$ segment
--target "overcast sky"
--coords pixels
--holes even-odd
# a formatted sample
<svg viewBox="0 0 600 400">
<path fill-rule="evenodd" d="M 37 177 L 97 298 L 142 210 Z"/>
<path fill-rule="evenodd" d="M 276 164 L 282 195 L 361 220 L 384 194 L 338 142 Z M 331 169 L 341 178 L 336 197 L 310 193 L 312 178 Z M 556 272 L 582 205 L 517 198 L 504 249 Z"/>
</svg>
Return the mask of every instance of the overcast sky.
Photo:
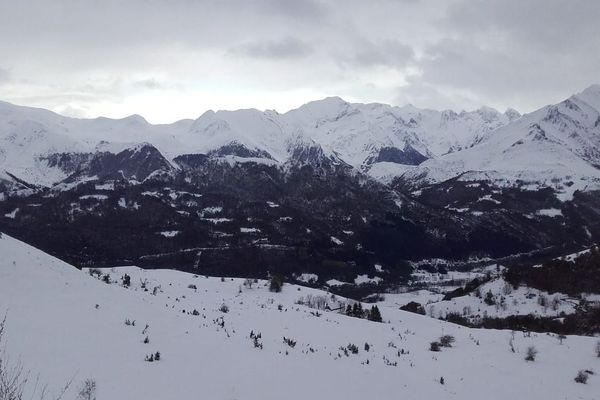
<svg viewBox="0 0 600 400">
<path fill-rule="evenodd" d="M 335 95 L 350 101 L 375 102 L 433 108 L 472 109 L 485 104 L 503 110 L 510 106 L 524 112 L 561 100 L 600 80 L 600 0 L 255 0 L 0 0 L 0 99 L 14 103 L 47 108 L 69 116 L 95 117 L 99 115 L 121 117 L 136 113 L 155 123 L 197 117 L 208 109 L 260 108 L 286 111 L 308 101 Z"/>
</svg>

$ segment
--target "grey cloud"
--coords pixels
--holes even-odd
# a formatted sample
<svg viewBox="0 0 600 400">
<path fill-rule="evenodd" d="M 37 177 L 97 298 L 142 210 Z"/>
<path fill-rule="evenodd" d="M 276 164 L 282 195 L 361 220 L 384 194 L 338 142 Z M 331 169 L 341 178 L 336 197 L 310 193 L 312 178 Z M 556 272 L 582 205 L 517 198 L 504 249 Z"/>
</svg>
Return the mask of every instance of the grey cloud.
<svg viewBox="0 0 600 400">
<path fill-rule="evenodd" d="M 85 106 L 94 114 L 94 96 L 99 102 L 116 104 L 141 94 L 159 99 L 164 93 L 159 89 L 167 89 L 171 97 L 180 92 L 189 99 L 196 95 L 202 98 L 235 96 L 240 89 L 248 99 L 257 92 L 255 107 L 261 108 L 265 92 L 272 98 L 290 96 L 344 95 L 357 101 L 413 102 L 423 107 L 489 105 L 500 108 L 511 106 L 526 111 L 564 97 L 600 80 L 600 2 L 584 0 L 428 0 L 345 0 L 342 5 L 334 0 L 104 0 L 100 2 L 89 0 L 0 0 L 0 55 L 3 63 L 0 78 L 6 100 L 42 94 L 55 99 L 48 106 L 68 105 L 68 96 L 86 96 Z M 295 103 L 313 99 L 293 97 Z M 44 106 L 43 99 L 35 105 Z"/>
<path fill-rule="evenodd" d="M 138 87 L 144 89 L 162 89 L 166 86 L 165 85 L 154 78 L 150 78 L 146 79 L 140 80 L 134 82 L 132 86 Z"/>
<path fill-rule="evenodd" d="M 342 56 L 342 62 L 348 64 L 362 67 L 383 66 L 400 68 L 405 66 L 414 60 L 415 53 L 411 46 L 402 43 L 396 40 L 391 39 L 387 39 L 376 43 L 366 41 L 361 45 L 358 46 L 354 53 L 347 57 Z"/>
<path fill-rule="evenodd" d="M 440 24 L 448 36 L 427 47 L 418 63 L 422 71 L 421 80 L 425 84 L 468 92 L 482 102 L 502 107 L 512 106 L 530 110 L 551 102 L 558 101 L 591 84 L 600 81 L 600 75 L 597 68 L 600 63 L 600 29 L 597 21 L 600 16 L 600 3 L 575 0 L 566 5 L 562 0 L 533 0 L 525 2 L 514 0 L 463 1 L 450 8 Z"/>
<path fill-rule="evenodd" d="M 240 55 L 258 58 L 274 59 L 283 58 L 293 58 L 305 56 L 313 52 L 313 49 L 307 44 L 295 38 L 287 37 L 281 40 L 277 40 L 255 41 L 242 44 L 231 49 L 232 54 Z"/>
<path fill-rule="evenodd" d="M 1 67 L 0 68 L 0 84 L 8 82 L 10 79 L 10 74 L 8 70 Z"/>
</svg>

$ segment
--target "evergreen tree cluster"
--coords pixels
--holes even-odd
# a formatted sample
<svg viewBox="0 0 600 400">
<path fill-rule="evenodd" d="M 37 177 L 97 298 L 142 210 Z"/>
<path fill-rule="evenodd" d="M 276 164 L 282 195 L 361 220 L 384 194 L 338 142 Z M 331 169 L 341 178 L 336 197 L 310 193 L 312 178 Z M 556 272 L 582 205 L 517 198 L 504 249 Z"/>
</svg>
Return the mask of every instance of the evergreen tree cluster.
<svg viewBox="0 0 600 400">
<path fill-rule="evenodd" d="M 381 314 L 377 305 L 373 305 L 370 309 L 363 309 L 361 302 L 357 302 L 352 305 L 348 304 L 345 310 L 345 315 L 360 318 L 365 318 L 371 321 L 382 322 L 382 318 Z"/>
</svg>

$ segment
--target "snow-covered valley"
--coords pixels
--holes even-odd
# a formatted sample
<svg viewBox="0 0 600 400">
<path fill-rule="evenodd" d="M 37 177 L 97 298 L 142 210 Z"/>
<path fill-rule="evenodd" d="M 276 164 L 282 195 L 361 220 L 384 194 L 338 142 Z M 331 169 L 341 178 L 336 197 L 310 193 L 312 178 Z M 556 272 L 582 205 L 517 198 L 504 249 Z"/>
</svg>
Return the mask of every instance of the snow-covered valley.
<svg viewBox="0 0 600 400">
<path fill-rule="evenodd" d="M 560 341 L 556 335 L 491 330 L 472 329 L 398 310 L 397 306 L 384 302 L 379 304 L 383 322 L 374 322 L 297 304 L 299 299 L 322 296 L 332 302 L 330 293 L 286 283 L 280 293 L 269 292 L 268 281 L 199 276 L 170 270 L 142 270 L 135 267 L 81 271 L 4 234 L 0 240 L 0 312 L 6 313 L 5 349 L 10 361 L 20 362 L 43 384 L 48 384 L 48 394 L 57 393 L 69 380 L 74 381 L 65 398 L 73 398 L 80 383 L 89 377 L 96 381 L 98 399 L 272 399 L 276 398 L 303 399 L 311 398 L 358 399 L 366 396 L 380 399 L 411 398 L 501 399 L 530 397 L 537 398 L 595 399 L 600 388 L 597 375 L 590 375 L 587 384 L 577 384 L 573 379 L 579 370 L 598 371 L 600 360 L 593 351 L 597 340 L 591 337 L 570 336 Z M 430 343 L 450 334 L 456 340 L 439 352 L 430 352 Z M 533 362 L 524 359 L 530 345 L 539 351 Z M 160 351 L 160 361 L 148 362 L 145 357 Z M 126 273 L 130 278 L 130 287 L 124 287 L 122 279 Z M 338 296 L 334 301 L 347 302 Z"/>
</svg>

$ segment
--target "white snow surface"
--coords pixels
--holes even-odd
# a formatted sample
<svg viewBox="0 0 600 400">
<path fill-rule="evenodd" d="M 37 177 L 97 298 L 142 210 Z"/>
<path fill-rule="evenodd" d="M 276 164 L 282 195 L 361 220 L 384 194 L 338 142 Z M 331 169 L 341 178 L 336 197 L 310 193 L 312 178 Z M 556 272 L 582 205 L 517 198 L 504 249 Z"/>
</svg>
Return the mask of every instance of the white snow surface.
<svg viewBox="0 0 600 400">
<path fill-rule="evenodd" d="M 0 241 L 0 315 L 6 315 L 5 347 L 10 360 L 19 360 L 48 387 L 48 394 L 56 393 L 72 377 L 74 383 L 66 398 L 75 398 L 80 382 L 91 377 L 97 381 L 99 399 L 279 399 L 356 399 L 373 398 L 382 400 L 402 398 L 435 399 L 517 399 L 525 396 L 538 399 L 596 399 L 600 389 L 600 378 L 593 374 L 586 385 L 574 383 L 573 377 L 581 369 L 598 369 L 598 360 L 593 351 L 597 338 L 570 336 L 561 345 L 555 336 L 543 334 L 515 335 L 516 354 L 509 350 L 510 331 L 476 330 L 401 311 L 383 304 L 379 307 L 385 323 L 377 323 L 332 312 L 314 310 L 294 303 L 302 296 L 330 295 L 318 290 L 286 284 L 281 293 L 268 292 L 268 282 L 260 281 L 250 289 L 243 286 L 243 279 L 211 278 L 170 270 L 144 270 L 128 267 L 103 270 L 117 283 L 125 272 L 131 276 L 132 287 L 124 288 L 119 283 L 107 284 L 63 262 L 4 234 Z M 455 335 L 455 345 L 438 353 L 429 352 L 429 343 L 443 334 Z M 533 345 L 540 351 L 535 362 L 526 362 L 523 357 L 527 347 Z M 263 349 L 256 349 L 248 335 L 261 332 Z M 360 352 L 347 356 L 338 348 L 356 343 Z M 161 361 L 150 363 L 144 361 L 145 356 L 160 350 Z M 283 342 L 283 336 L 298 341 L 293 349 Z M 230 308 L 228 314 L 218 311 L 224 303 Z M 148 293 L 141 288 L 141 280 L 147 280 Z M 126 326 L 125 319 L 135 320 L 135 326 Z M 368 352 L 363 349 L 366 341 L 371 346 Z M 150 344 L 142 343 L 147 334 Z M 445 384 L 438 383 L 443 375 Z"/>
</svg>

